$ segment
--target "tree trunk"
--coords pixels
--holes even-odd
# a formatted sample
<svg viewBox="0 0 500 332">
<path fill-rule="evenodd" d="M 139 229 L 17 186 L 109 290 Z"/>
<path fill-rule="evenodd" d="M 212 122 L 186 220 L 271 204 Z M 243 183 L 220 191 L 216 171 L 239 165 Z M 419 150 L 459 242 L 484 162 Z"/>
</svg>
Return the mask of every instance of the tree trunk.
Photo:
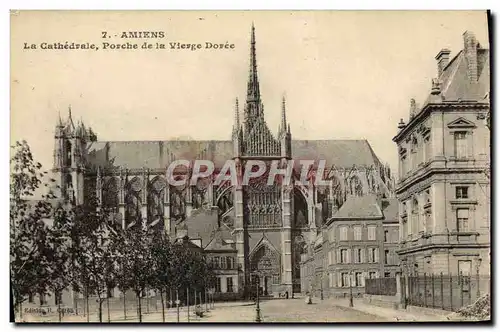
<svg viewBox="0 0 500 332">
<path fill-rule="evenodd" d="M 155 296 L 154 300 L 155 308 L 155 312 L 159 311 L 158 310 L 158 306 L 157 303 L 158 305 L 157 298 L 157 291 L 155 291 Z"/>
<path fill-rule="evenodd" d="M 75 293 L 73 289 L 74 299 L 74 304 L 75 310 L 75 314 L 78 315 L 78 294 L 77 292 L 75 296 Z"/>
<path fill-rule="evenodd" d="M 178 293 L 178 289 L 176 289 L 176 298 L 177 314 L 177 322 L 181 321 L 180 320 L 180 314 L 179 301 L 178 303 L 179 298 Z"/>
<path fill-rule="evenodd" d="M 126 299 L 125 292 L 123 292 L 123 307 L 124 315 L 124 319 L 125 321 L 127 317 L 126 316 Z"/>
<path fill-rule="evenodd" d="M 138 310 L 139 322 L 142 322 L 141 300 L 141 295 L 139 291 L 139 293 L 135 295 L 138 297 Z"/>
<path fill-rule="evenodd" d="M 87 316 L 87 322 L 91 321 L 90 320 L 89 304 L 89 297 L 88 290 L 86 296 L 86 300 Z"/>
<path fill-rule="evenodd" d="M 146 302 L 147 309 L 146 307 L 147 311 L 147 314 L 149 314 L 149 306 L 150 308 L 149 303 L 150 305 L 149 301 L 150 303 L 149 298 L 150 300 L 149 294 L 149 290 L 146 290 L 146 296 L 147 304 Z"/>
<path fill-rule="evenodd" d="M 56 294 L 57 294 L 56 296 L 58 304 L 58 314 L 59 322 L 62 322 L 62 317 L 61 306 L 61 302 L 59 297 L 59 293 L 57 291 Z"/>
<path fill-rule="evenodd" d="M 19 315 L 19 319 L 22 320 L 22 302 L 21 300 L 18 304 Z"/>
<path fill-rule="evenodd" d="M 163 291 L 160 289 L 161 304 L 162 308 L 162 322 L 165 322 L 165 308 L 164 304 Z"/>
<path fill-rule="evenodd" d="M 208 311 L 208 307 L 207 294 L 207 290 L 205 287 L 205 310 Z"/>
<path fill-rule="evenodd" d="M 188 305 L 190 305 L 189 300 L 189 287 L 187 287 L 186 291 L 187 297 L 186 301 L 187 307 L 187 321 L 189 322 L 190 317 L 189 316 L 190 312 L 189 311 L 190 306 Z"/>
<path fill-rule="evenodd" d="M 108 319 L 108 323 L 111 321 L 110 316 L 110 308 L 109 297 L 107 297 L 107 307 Z"/>
<path fill-rule="evenodd" d="M 99 305 L 98 310 L 99 322 L 102 323 L 102 305 L 104 301 L 104 299 L 102 299 L 99 297 L 98 296 L 98 301 Z"/>
</svg>

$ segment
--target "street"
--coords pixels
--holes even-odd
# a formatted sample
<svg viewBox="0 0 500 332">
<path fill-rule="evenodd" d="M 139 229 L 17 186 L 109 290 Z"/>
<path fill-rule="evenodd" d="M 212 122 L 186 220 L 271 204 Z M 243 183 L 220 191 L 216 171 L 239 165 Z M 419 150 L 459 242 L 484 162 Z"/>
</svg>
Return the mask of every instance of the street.
<svg viewBox="0 0 500 332">
<path fill-rule="evenodd" d="M 389 321 L 385 318 L 339 305 L 330 300 L 321 301 L 317 299 L 310 305 L 305 304 L 304 299 L 273 299 L 260 302 L 262 322 L 360 322 Z M 195 317 L 194 312 L 194 307 L 190 307 L 190 322 L 255 322 L 256 314 L 256 305 L 252 302 L 229 302 L 225 303 L 216 303 L 215 308 L 204 314 L 203 318 Z M 23 314 L 23 320 L 27 322 L 58 322 L 58 315 L 54 313 L 48 316 L 43 316 L 35 314 Z M 138 319 L 132 312 L 128 312 L 126 321 L 123 317 L 123 312 L 114 309 L 111 313 L 111 322 L 137 323 Z M 148 313 L 143 313 L 143 322 L 162 322 L 162 314 L 161 310 Z M 63 322 L 86 322 L 88 318 L 81 315 L 67 315 L 63 317 Z M 177 309 L 168 309 L 165 314 L 165 321 L 174 324 L 177 320 Z M 186 308 L 180 308 L 179 321 L 184 323 L 188 321 Z M 91 313 L 90 322 L 98 322 L 97 313 Z M 103 311 L 103 323 L 108 322 L 107 311 Z"/>
</svg>

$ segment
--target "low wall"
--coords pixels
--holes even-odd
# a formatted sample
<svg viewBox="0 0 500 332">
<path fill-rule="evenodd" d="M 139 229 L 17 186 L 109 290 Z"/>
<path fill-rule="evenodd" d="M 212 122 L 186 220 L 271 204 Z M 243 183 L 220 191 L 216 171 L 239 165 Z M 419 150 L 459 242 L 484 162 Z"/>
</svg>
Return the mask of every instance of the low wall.
<svg viewBox="0 0 500 332">
<path fill-rule="evenodd" d="M 363 301 L 364 303 L 378 306 L 391 308 L 396 309 L 402 309 L 403 307 L 401 303 L 401 301 L 400 296 L 396 295 L 392 296 L 382 295 L 374 295 L 364 294 Z"/>
<path fill-rule="evenodd" d="M 417 314 L 423 314 L 437 316 L 444 316 L 448 315 L 454 311 L 451 311 L 434 308 L 422 307 L 418 306 L 408 305 L 406 310 L 409 312 Z"/>
</svg>

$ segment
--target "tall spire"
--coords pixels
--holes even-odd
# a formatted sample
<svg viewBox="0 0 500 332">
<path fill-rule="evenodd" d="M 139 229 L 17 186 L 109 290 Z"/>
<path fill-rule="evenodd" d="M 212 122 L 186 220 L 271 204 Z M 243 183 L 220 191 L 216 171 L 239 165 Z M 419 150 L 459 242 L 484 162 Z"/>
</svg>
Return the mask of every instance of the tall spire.
<svg viewBox="0 0 500 332">
<path fill-rule="evenodd" d="M 247 91 L 247 102 L 255 101 L 259 105 L 260 97 L 260 93 L 258 77 L 257 72 L 257 67 L 255 41 L 255 28 L 252 22 L 251 32 L 250 55 L 250 60 L 249 75 Z"/>
<path fill-rule="evenodd" d="M 240 126 L 239 108 L 239 102 L 237 97 L 235 100 L 235 121 L 233 131 L 236 132 L 239 130 Z"/>
<path fill-rule="evenodd" d="M 281 127 L 284 132 L 286 129 L 287 124 L 286 119 L 286 104 L 285 97 L 283 94 L 282 101 L 282 106 L 281 123 Z"/>
</svg>

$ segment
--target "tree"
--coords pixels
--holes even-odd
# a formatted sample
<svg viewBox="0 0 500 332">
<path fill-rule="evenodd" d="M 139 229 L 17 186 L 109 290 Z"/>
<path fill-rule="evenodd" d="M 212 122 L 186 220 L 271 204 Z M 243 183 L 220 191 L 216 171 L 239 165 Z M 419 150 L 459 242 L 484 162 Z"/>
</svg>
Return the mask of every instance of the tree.
<svg viewBox="0 0 500 332">
<path fill-rule="evenodd" d="M 170 286 L 171 277 L 169 273 L 171 271 L 170 266 L 172 258 L 172 249 L 171 244 L 167 236 L 163 233 L 157 233 L 152 236 L 153 238 L 151 250 L 153 263 L 152 280 L 152 284 L 153 288 L 159 291 L 162 305 L 162 321 L 165 322 L 165 303 L 164 296 L 167 292 L 167 290 Z"/>
<path fill-rule="evenodd" d="M 124 319 L 128 318 L 127 317 L 126 300 L 126 293 L 130 288 L 130 279 L 129 275 L 130 269 L 129 261 L 127 253 L 125 232 L 120 229 L 115 233 L 111 233 L 111 242 L 112 250 L 116 258 L 116 262 L 115 279 L 116 285 L 123 295 L 123 307 Z"/>
<path fill-rule="evenodd" d="M 53 214 L 53 224 L 48 233 L 48 250 L 46 251 L 48 266 L 48 289 L 55 295 L 58 308 L 59 321 L 62 321 L 61 300 L 61 293 L 72 283 L 73 277 L 73 271 L 71 268 L 71 240 L 70 236 L 73 219 L 71 214 L 71 210 L 67 211 L 60 206 Z"/>
<path fill-rule="evenodd" d="M 152 266 L 153 262 L 151 250 L 150 239 L 146 230 L 141 227 L 136 227 L 128 230 L 125 234 L 125 255 L 129 262 L 128 264 L 129 270 L 127 274 L 129 278 L 128 283 L 130 287 L 135 293 L 138 300 L 138 310 L 139 322 L 142 322 L 142 313 L 141 300 L 147 287 L 152 284 L 153 272 Z"/>
<path fill-rule="evenodd" d="M 46 172 L 41 171 L 42 165 L 34 160 L 28 144 L 25 140 L 15 144 L 12 148 L 10 182 L 10 263 L 11 281 L 14 299 L 14 306 L 18 312 L 22 311 L 21 305 L 29 294 L 34 290 L 44 294 L 47 288 L 47 262 L 45 258 L 45 252 L 47 248 L 47 241 L 48 227 L 44 220 L 51 214 L 52 208 L 49 199 L 56 197 L 51 193 L 42 196 L 42 200 L 35 201 L 32 199 L 36 190 L 39 189 Z"/>
</svg>

